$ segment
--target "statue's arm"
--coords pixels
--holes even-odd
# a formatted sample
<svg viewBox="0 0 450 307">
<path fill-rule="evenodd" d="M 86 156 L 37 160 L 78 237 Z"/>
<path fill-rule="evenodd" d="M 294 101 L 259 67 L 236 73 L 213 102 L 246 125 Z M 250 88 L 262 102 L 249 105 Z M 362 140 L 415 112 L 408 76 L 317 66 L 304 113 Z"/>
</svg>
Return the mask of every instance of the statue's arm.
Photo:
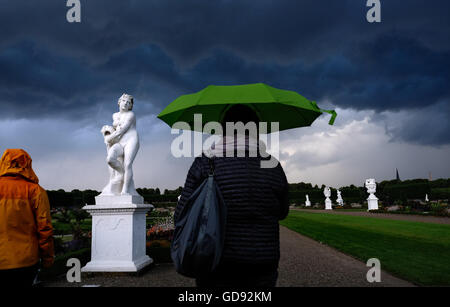
<svg viewBox="0 0 450 307">
<path fill-rule="evenodd" d="M 135 122 L 135 117 L 134 113 L 130 112 L 131 113 L 125 120 L 116 130 L 111 136 L 112 139 L 117 139 L 117 140 L 121 138 Z"/>
</svg>

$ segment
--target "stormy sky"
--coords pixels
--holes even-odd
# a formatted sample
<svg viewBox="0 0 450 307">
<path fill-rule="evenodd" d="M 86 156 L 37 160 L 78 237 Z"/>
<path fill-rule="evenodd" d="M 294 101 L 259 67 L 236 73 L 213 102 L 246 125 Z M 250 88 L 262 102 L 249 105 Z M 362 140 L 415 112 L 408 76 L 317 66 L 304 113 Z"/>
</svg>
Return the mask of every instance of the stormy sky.
<svg viewBox="0 0 450 307">
<path fill-rule="evenodd" d="M 175 136 L 156 116 L 164 107 L 180 95 L 195 92 L 211 84 L 228 85 L 263 82 L 278 88 L 293 90 L 318 103 L 319 107 L 336 109 L 338 117 L 334 126 L 327 126 L 328 117 L 324 114 L 310 127 L 281 132 L 281 161 L 290 182 L 309 182 L 337 187 L 352 184 L 361 185 L 364 179 L 372 177 L 379 181 L 394 178 L 397 167 L 402 178 L 427 178 L 430 171 L 434 178 L 450 178 L 450 17 L 450 3 L 446 0 L 382 0 L 382 22 L 370 24 L 366 19 L 366 0 L 183 0 L 133 1 L 81 0 L 81 23 L 68 23 L 66 1 L 58 0 L 35 1 L 15 0 L 0 0 L 0 151 L 9 148 L 25 148 L 30 154 L 42 186 L 48 189 L 101 189 L 106 183 L 105 147 L 99 131 L 102 125 L 111 123 L 111 114 L 117 111 L 117 99 L 124 91 L 134 96 L 142 147 L 134 164 L 136 187 L 175 188 L 183 184 L 193 158 L 173 158 L 169 148 Z"/>
</svg>

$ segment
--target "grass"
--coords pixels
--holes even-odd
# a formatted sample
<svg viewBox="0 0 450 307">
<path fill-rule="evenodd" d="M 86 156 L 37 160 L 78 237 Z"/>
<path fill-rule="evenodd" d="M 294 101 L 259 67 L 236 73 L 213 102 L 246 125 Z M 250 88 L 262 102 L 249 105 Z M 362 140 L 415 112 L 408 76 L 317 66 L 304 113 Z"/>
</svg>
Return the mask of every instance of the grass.
<svg viewBox="0 0 450 307">
<path fill-rule="evenodd" d="M 381 261 L 381 268 L 399 277 L 420 285 L 432 286 L 450 286 L 450 226 L 438 224 L 392 220 L 377 218 L 296 211 L 292 211 L 289 215 L 281 224 L 297 232 L 324 243 L 365 262 L 370 258 L 377 258 Z"/>
<path fill-rule="evenodd" d="M 335 208 L 333 209 L 337 211 L 335 212 L 367 212 L 367 208 L 362 208 L 344 209 L 337 209 Z M 297 207 L 293 209 L 300 210 L 315 210 L 319 211 L 320 210 L 324 210 L 323 208 L 319 208 L 305 207 Z"/>
</svg>

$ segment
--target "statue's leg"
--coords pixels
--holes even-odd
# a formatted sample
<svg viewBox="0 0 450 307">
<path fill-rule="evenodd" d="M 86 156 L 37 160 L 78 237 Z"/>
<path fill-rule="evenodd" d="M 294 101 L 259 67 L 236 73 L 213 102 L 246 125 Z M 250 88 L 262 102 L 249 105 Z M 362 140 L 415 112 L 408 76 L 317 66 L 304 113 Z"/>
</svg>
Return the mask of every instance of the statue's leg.
<svg viewBox="0 0 450 307">
<path fill-rule="evenodd" d="M 138 151 L 139 147 L 139 141 L 135 141 L 129 143 L 125 145 L 124 150 L 124 184 L 122 190 L 122 194 L 136 194 L 133 178 L 133 174 L 132 165 Z"/>
<path fill-rule="evenodd" d="M 108 152 L 107 158 L 107 162 L 109 166 L 120 174 L 124 174 L 124 167 L 122 163 L 120 162 L 118 158 L 124 153 L 123 147 L 119 144 L 117 143 L 112 146 Z"/>
</svg>

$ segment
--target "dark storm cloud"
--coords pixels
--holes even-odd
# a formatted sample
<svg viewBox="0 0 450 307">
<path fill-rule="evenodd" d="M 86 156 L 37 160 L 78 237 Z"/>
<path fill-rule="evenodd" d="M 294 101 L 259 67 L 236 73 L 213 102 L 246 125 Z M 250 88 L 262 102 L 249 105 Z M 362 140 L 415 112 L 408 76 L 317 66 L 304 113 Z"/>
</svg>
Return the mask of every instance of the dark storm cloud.
<svg viewBox="0 0 450 307">
<path fill-rule="evenodd" d="M 450 105 L 447 100 L 446 102 L 442 102 L 426 108 L 410 112 L 404 112 L 400 113 L 396 120 L 389 120 L 390 124 L 385 128 L 393 141 L 403 141 L 409 143 L 423 144 L 427 145 L 438 146 L 450 144 L 450 123 L 449 119 L 450 113 Z"/>
<path fill-rule="evenodd" d="M 402 0 L 382 1 L 383 23 L 374 25 L 366 22 L 366 0 L 322 0 L 318 1 L 268 0 L 216 0 L 112 1 L 108 0 L 82 1 L 82 24 L 68 24 L 65 19 L 66 10 L 65 1 L 51 0 L 37 4 L 27 1 L 17 1 L 1 0 L 2 45 L 26 38 L 33 38 L 69 53 L 100 60 L 110 54 L 151 42 L 160 45 L 173 57 L 186 63 L 207 54 L 211 48 L 220 47 L 239 52 L 250 58 L 264 60 L 276 58 L 283 61 L 300 57 L 308 60 L 322 57 L 339 50 L 350 42 L 394 30 L 402 31 L 407 35 L 418 39 L 433 47 L 448 49 L 448 28 L 450 21 L 447 16 L 450 6 L 447 0 L 436 0 L 431 3 L 424 0 L 411 0 L 406 3 Z"/>
<path fill-rule="evenodd" d="M 434 108 L 438 104 L 449 105 L 450 59 L 450 43 L 448 38 L 450 2 L 446 1 L 382 1 L 382 24 L 370 24 L 365 21 L 366 0 L 328 1 L 284 1 L 254 0 L 112 1 L 82 1 L 82 23 L 70 25 L 65 19 L 66 12 L 65 1 L 45 1 L 38 4 L 27 1 L 0 1 L 0 102 L 3 107 L 2 118 L 50 116 L 77 119 L 93 111 L 98 112 L 123 92 L 130 92 L 148 105 L 136 105 L 147 113 L 157 113 L 168 103 L 179 95 L 199 90 L 209 84 L 229 84 L 265 82 L 277 87 L 294 90 L 313 100 L 328 99 L 337 106 L 362 110 L 393 111 L 425 108 L 449 116 L 448 108 Z M 433 139 L 433 144 L 449 143 L 445 130 L 447 126 L 440 121 L 433 121 L 433 136 L 428 136 L 423 130 L 414 132 L 398 127 L 391 131 L 397 138 L 413 142 Z"/>
</svg>

